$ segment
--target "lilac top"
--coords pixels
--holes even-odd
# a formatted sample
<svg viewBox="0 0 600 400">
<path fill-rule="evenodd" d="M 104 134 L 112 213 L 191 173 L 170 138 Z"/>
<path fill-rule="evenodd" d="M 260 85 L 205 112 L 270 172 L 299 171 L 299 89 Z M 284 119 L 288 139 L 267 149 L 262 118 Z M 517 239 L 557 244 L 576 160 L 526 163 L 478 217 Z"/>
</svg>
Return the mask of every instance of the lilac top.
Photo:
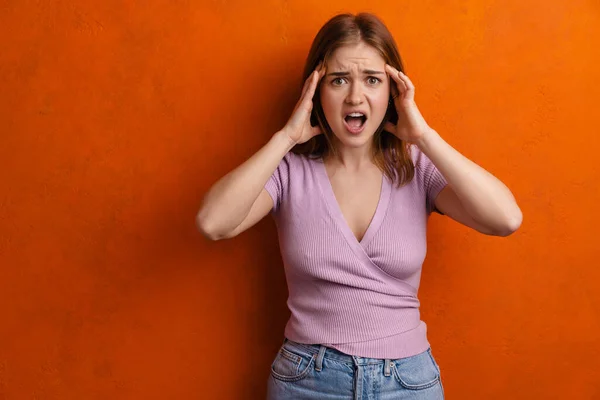
<svg viewBox="0 0 600 400">
<path fill-rule="evenodd" d="M 415 146 L 411 146 L 411 153 L 415 168 L 414 180 L 399 189 L 384 174 L 379 202 L 372 220 L 361 242 L 357 240 L 344 218 L 336 199 L 322 160 L 309 158 L 289 152 L 283 159 L 265 186 L 275 203 L 271 213 L 276 223 L 289 295 L 287 304 L 292 314 L 284 330 L 287 339 L 306 344 L 323 344 L 348 354 L 365 357 L 395 359 L 415 355 L 429 348 L 426 324 L 421 320 L 417 295 L 420 281 L 422 265 L 426 255 L 426 227 L 428 216 L 435 210 L 434 199 L 447 182 L 429 158 Z"/>
</svg>

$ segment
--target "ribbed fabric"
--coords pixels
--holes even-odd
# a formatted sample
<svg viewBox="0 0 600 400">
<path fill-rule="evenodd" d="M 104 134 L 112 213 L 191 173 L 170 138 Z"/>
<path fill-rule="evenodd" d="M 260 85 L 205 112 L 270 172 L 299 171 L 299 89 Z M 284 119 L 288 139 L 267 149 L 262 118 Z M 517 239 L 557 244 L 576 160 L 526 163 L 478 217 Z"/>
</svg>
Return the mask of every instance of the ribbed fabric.
<svg viewBox="0 0 600 400">
<path fill-rule="evenodd" d="M 288 303 L 291 315 L 285 329 L 287 339 L 306 344 L 323 344 L 348 354 L 365 357 L 395 359 L 419 354 L 429 347 L 426 324 L 420 318 L 418 292 L 423 262 L 426 254 L 426 227 L 428 217 L 434 209 L 434 199 L 447 182 L 437 168 L 416 146 L 411 146 L 412 156 L 415 166 L 415 178 L 400 189 L 384 176 L 379 202 L 372 220 L 362 240 L 358 241 L 347 224 L 337 202 L 322 160 L 314 160 L 289 152 L 264 187 L 274 200 L 272 215 L 276 223 L 289 294 Z"/>
</svg>

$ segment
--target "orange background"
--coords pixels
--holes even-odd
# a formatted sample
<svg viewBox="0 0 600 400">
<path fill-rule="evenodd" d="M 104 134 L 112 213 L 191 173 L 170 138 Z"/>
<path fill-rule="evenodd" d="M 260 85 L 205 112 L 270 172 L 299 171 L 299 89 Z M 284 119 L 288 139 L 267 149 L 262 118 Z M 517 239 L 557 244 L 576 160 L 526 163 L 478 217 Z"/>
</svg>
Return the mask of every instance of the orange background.
<svg viewBox="0 0 600 400">
<path fill-rule="evenodd" d="M 220 177 L 246 159 L 284 125 L 300 92 L 300 76 L 311 41 L 322 24 L 337 12 L 369 10 L 381 16 L 395 36 L 409 75 L 417 87 L 416 101 L 429 123 L 453 146 L 505 182 L 514 193 L 524 213 L 523 227 L 509 238 L 487 237 L 436 214 L 430 221 L 429 249 L 419 294 L 433 352 L 440 365 L 447 399 L 600 399 L 600 293 L 597 231 L 600 226 L 598 148 L 600 77 L 600 4 L 595 1 L 377 1 L 368 10 L 358 1 L 264 1 L 257 4 L 239 1 L 0 1 L 0 399 L 264 399 L 269 368 L 282 339 L 287 316 L 285 283 L 273 221 L 268 217 L 251 230 L 229 241 L 208 242 L 195 229 L 195 216 L 204 192 Z"/>
</svg>

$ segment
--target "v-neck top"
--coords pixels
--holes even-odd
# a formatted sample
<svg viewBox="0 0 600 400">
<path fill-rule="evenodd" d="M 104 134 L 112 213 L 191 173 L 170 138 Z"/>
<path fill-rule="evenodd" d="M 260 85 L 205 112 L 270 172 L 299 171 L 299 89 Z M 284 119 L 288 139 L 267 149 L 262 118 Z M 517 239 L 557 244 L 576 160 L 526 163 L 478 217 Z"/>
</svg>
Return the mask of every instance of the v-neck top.
<svg viewBox="0 0 600 400">
<path fill-rule="evenodd" d="M 340 208 L 328 176 L 324 163 L 321 161 L 312 164 L 327 207 L 331 215 L 336 221 L 350 245 L 354 246 L 357 244 L 361 247 L 360 252 L 364 253 L 363 249 L 366 247 L 382 222 L 389 203 L 391 188 L 391 182 L 387 180 L 385 175 L 383 176 L 378 203 L 374 214 L 361 240 L 359 242 L 346 221 Z"/>
<path fill-rule="evenodd" d="M 420 319 L 418 292 L 423 262 L 426 255 L 426 231 L 427 219 L 435 209 L 434 200 L 448 182 L 427 156 L 415 146 L 411 146 L 411 155 L 415 168 L 414 178 L 400 189 L 384 175 L 377 208 L 363 237 L 359 242 L 346 222 L 335 196 L 323 161 L 288 152 L 264 187 L 272 197 L 274 205 L 271 212 L 276 224 L 289 295 L 287 303 L 291 313 L 284 332 L 287 339 L 306 344 L 323 344 L 348 354 L 362 357 L 395 359 L 419 354 L 429 347 L 426 323 Z"/>
</svg>

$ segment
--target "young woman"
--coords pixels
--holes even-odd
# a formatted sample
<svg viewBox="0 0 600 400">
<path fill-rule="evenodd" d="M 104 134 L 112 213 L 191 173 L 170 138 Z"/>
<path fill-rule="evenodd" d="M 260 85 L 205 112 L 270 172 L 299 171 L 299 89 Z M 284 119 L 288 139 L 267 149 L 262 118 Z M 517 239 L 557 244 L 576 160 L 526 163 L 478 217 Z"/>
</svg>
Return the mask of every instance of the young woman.
<svg viewBox="0 0 600 400">
<path fill-rule="evenodd" d="M 517 230 L 523 217 L 509 189 L 502 182 L 452 148 L 423 118 L 414 101 L 415 88 L 405 73 L 393 36 L 377 16 L 364 13 L 336 15 L 319 30 L 306 61 L 303 92 L 287 124 L 250 158 L 214 184 L 205 197 L 196 222 L 203 235 L 214 240 L 237 236 L 271 212 L 276 222 L 289 293 L 290 318 L 285 329 L 285 340 L 274 360 L 268 384 L 269 399 L 341 399 L 364 398 L 393 399 L 444 399 L 439 367 L 427 341 L 426 325 L 420 318 L 417 294 L 426 248 L 426 223 L 434 210 L 484 234 L 505 236 Z"/>
</svg>

